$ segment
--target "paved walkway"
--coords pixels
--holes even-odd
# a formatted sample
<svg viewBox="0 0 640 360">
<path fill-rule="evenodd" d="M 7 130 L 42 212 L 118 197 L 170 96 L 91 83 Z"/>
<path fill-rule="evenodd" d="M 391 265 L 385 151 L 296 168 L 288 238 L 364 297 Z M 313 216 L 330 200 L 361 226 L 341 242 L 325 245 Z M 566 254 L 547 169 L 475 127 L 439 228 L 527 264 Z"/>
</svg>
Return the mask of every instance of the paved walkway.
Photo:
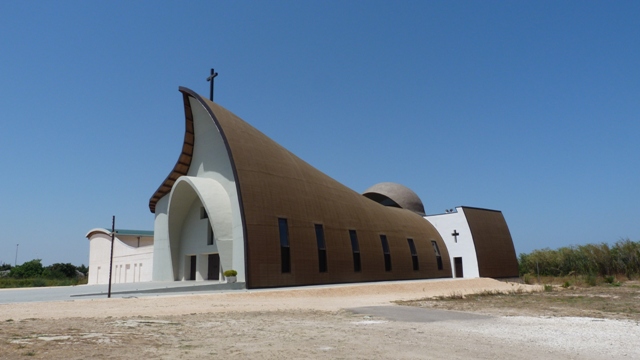
<svg viewBox="0 0 640 360">
<path fill-rule="evenodd" d="M 244 283 L 227 284 L 225 283 L 221 284 L 215 281 L 175 281 L 173 282 L 149 282 L 116 284 L 112 284 L 111 293 L 112 297 L 133 297 L 167 295 L 178 293 L 187 294 L 191 293 L 214 292 L 245 289 Z M 108 294 L 108 285 L 103 284 L 99 285 L 86 285 L 55 287 L 23 288 L 0 289 L 0 304 L 33 302 L 60 301 L 78 299 L 87 299 L 106 298 Z"/>
<path fill-rule="evenodd" d="M 395 305 L 391 306 L 373 306 L 352 308 L 346 309 L 357 314 L 362 314 L 385 318 L 389 320 L 405 322 L 423 322 L 427 323 L 431 322 L 448 321 L 459 321 L 482 320 L 491 319 L 493 316 L 464 312 L 407 306 L 402 306 Z"/>
</svg>

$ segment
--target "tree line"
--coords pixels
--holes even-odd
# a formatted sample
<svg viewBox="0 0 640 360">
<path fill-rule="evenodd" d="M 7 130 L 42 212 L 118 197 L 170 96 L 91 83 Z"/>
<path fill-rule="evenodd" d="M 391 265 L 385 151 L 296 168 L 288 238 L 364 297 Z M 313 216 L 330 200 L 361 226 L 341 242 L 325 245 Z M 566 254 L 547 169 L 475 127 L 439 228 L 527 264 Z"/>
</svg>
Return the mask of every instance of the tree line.
<svg viewBox="0 0 640 360">
<path fill-rule="evenodd" d="M 14 267 L 9 264 L 4 263 L 0 265 L 0 287 L 20 287 L 43 286 L 55 286 L 74 285 L 86 283 L 86 277 L 88 273 L 88 268 L 83 264 L 80 266 L 76 266 L 70 263 L 57 263 L 47 266 L 43 266 L 40 259 L 35 259 Z"/>
</svg>

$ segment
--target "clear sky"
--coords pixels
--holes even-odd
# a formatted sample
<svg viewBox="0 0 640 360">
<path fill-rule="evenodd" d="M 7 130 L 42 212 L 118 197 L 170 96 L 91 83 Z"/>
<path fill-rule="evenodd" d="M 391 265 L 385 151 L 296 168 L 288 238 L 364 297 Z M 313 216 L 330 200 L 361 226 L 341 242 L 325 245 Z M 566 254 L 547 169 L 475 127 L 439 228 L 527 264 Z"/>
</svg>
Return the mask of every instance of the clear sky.
<svg viewBox="0 0 640 360">
<path fill-rule="evenodd" d="M 19 243 L 18 264 L 38 257 L 46 264 L 65 262 L 89 264 L 87 231 L 95 227 L 110 227 L 113 214 L 118 228 L 152 230 L 154 217 L 148 208 L 148 200 L 172 169 L 180 153 L 184 132 L 184 113 L 178 86 L 186 86 L 208 97 L 207 77 L 212 66 L 217 72 L 215 100 L 314 166 L 358 192 L 380 181 L 399 182 L 414 190 L 424 202 L 427 213 L 434 214 L 461 205 L 502 210 L 519 253 L 536 249 L 640 238 L 640 2 L 636 1 L 147 1 L 1 1 L 0 12 L 0 262 L 14 263 L 16 247 Z"/>
</svg>

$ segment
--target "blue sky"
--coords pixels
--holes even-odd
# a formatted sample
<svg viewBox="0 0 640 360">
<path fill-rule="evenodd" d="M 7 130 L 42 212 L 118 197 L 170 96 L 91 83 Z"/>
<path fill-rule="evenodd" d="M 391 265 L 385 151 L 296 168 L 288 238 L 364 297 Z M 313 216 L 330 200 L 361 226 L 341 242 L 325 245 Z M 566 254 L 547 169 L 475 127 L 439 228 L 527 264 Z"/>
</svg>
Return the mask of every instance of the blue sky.
<svg viewBox="0 0 640 360">
<path fill-rule="evenodd" d="M 184 116 L 178 86 L 186 86 L 208 96 L 207 77 L 212 66 L 218 71 L 215 100 L 314 166 L 360 193 L 377 182 L 390 181 L 407 185 L 421 197 L 431 215 L 461 205 L 503 210 L 518 253 L 541 248 L 616 241 L 623 237 L 640 241 L 640 117 L 640 2 L 542 1 L 275 1 L 165 1 L 0 1 L 0 220 L 0 262 L 13 263 L 18 242 L 18 263 L 40 257 L 46 265 L 56 262 L 88 263 L 88 241 L 83 237 L 90 228 L 109 226 L 113 214 L 118 228 L 153 229 L 153 216 L 148 209 L 148 200 L 173 167 L 179 155 L 184 132 Z"/>
</svg>

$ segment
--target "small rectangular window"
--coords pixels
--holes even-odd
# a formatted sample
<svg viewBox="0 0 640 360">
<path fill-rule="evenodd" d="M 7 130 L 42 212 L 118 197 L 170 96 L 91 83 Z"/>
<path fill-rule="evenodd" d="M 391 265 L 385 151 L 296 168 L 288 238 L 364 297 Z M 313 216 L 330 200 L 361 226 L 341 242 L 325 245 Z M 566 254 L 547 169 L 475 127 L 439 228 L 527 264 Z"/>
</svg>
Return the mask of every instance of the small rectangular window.
<svg viewBox="0 0 640 360">
<path fill-rule="evenodd" d="M 214 241 L 214 235 L 212 227 L 210 222 L 208 222 L 207 225 L 207 245 L 213 245 Z"/>
<path fill-rule="evenodd" d="M 384 255 L 385 269 L 387 272 L 391 271 L 391 257 L 388 243 L 386 235 L 381 234 L 380 237 L 383 251 Z"/>
<path fill-rule="evenodd" d="M 278 218 L 279 230 L 280 239 L 281 257 L 281 269 L 282 273 L 289 273 L 291 272 L 289 239 L 287 219 L 282 218 Z"/>
<path fill-rule="evenodd" d="M 354 230 L 349 230 L 350 239 L 352 247 L 353 256 L 354 268 L 354 272 L 360 272 L 361 270 L 361 265 L 360 252 L 358 240 L 356 231 Z"/>
<path fill-rule="evenodd" d="M 439 248 L 436 242 L 437 241 L 432 241 L 432 246 L 433 246 L 437 262 L 438 270 L 442 270 L 443 268 L 442 258 L 440 253 Z"/>
<path fill-rule="evenodd" d="M 413 265 L 413 269 L 414 271 L 418 271 L 419 269 L 419 265 L 417 251 L 415 245 L 414 240 L 408 237 L 407 241 L 410 249 L 412 260 Z"/>
<path fill-rule="evenodd" d="M 318 250 L 319 266 L 319 272 L 327 272 L 327 260 L 326 247 L 324 235 L 323 225 L 319 224 L 315 224 L 315 230 Z"/>
</svg>

